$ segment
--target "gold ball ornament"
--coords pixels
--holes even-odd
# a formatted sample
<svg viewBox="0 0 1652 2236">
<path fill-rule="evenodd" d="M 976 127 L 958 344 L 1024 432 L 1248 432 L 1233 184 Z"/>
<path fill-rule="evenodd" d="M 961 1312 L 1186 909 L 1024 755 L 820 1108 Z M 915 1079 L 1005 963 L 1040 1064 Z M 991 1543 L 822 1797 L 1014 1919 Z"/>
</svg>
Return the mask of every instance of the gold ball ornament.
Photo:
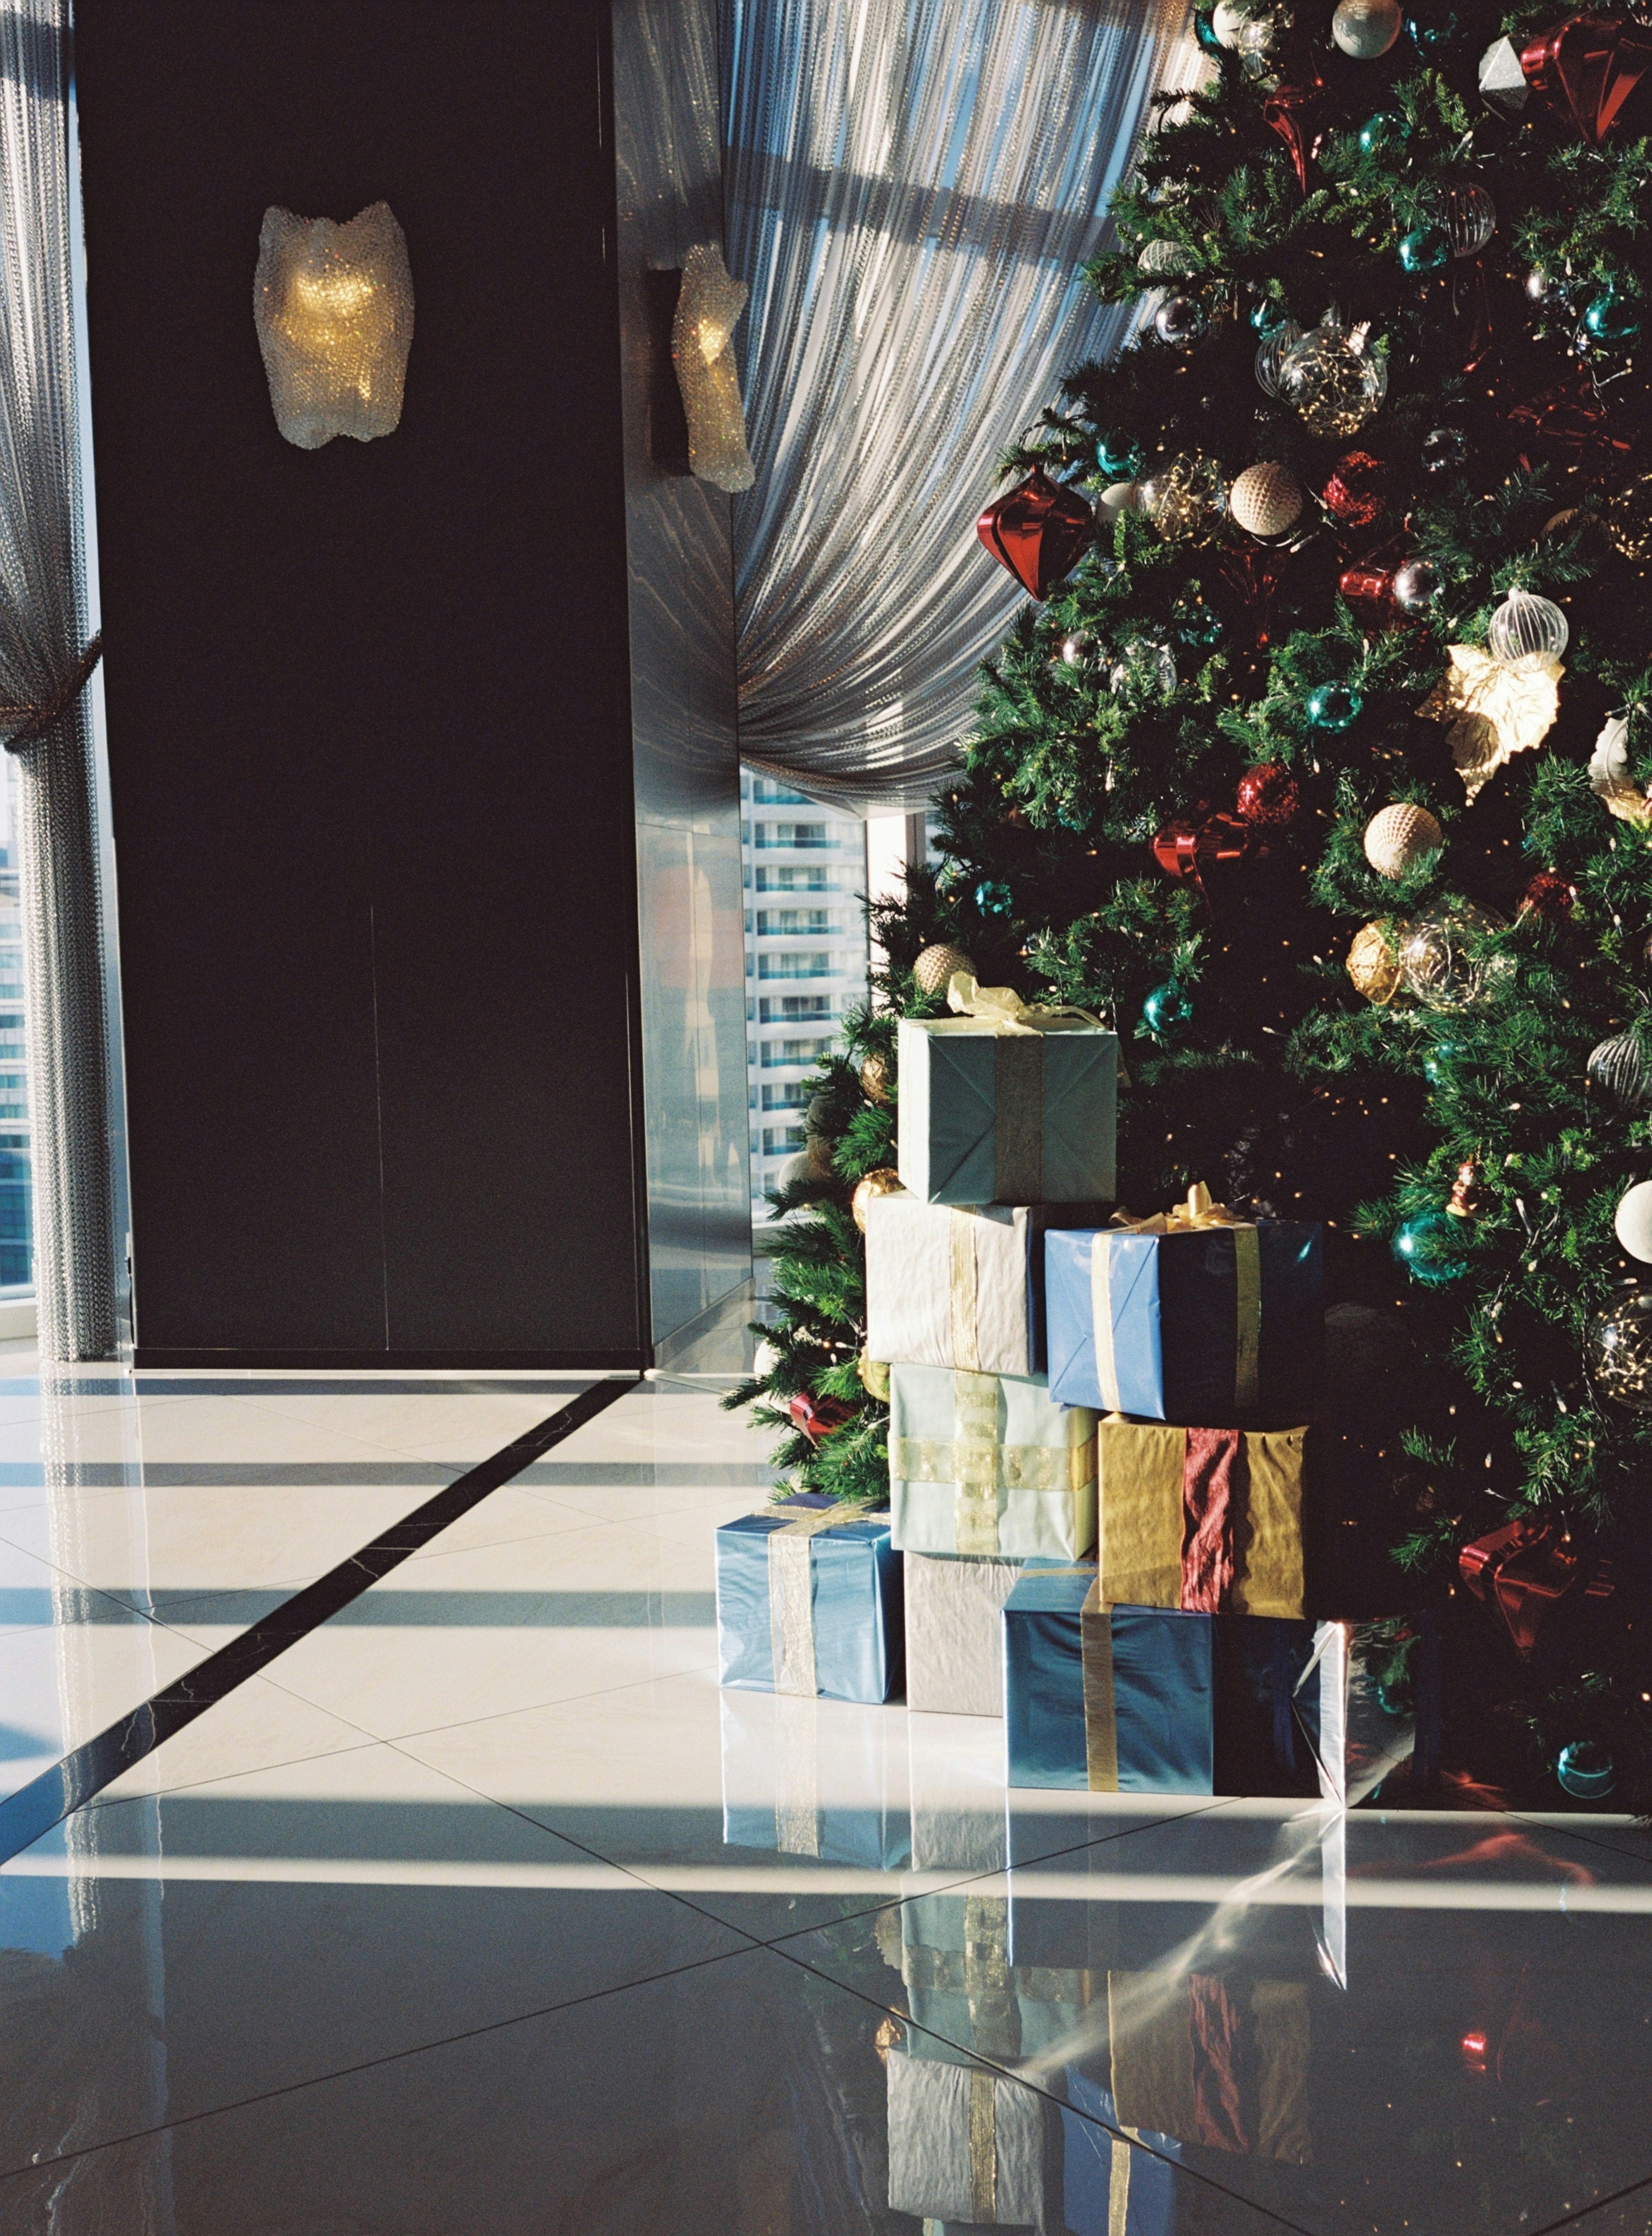
<svg viewBox="0 0 1652 2236">
<path fill-rule="evenodd" d="M 1384 807 L 1372 819 L 1364 833 L 1364 850 L 1368 862 L 1380 876 L 1391 879 L 1400 879 L 1444 845 L 1443 832 L 1436 818 L 1426 809 L 1413 803 L 1397 802 Z"/>
<path fill-rule="evenodd" d="M 860 1081 L 863 1092 L 870 1102 L 887 1107 L 892 1101 L 889 1088 L 888 1067 L 885 1056 L 875 1052 L 865 1059 L 860 1069 Z"/>
<path fill-rule="evenodd" d="M 857 1371 L 863 1386 L 870 1396 L 880 1402 L 888 1403 L 890 1396 L 890 1369 L 888 1364 L 873 1359 L 868 1352 L 862 1351 L 857 1361 Z"/>
<path fill-rule="evenodd" d="M 1229 510 L 1237 526 L 1259 537 L 1268 538 L 1282 536 L 1296 523 L 1306 501 L 1302 486 L 1288 465 L 1267 461 L 1245 469 L 1235 480 L 1229 495 Z"/>
<path fill-rule="evenodd" d="M 1412 928 L 1408 922 L 1385 917 L 1366 924 L 1354 937 L 1347 960 L 1347 970 L 1357 991 L 1374 1006 L 1388 1006 L 1405 983 L 1399 954 Z"/>
<path fill-rule="evenodd" d="M 867 1229 L 867 1207 L 872 1199 L 902 1193 L 902 1185 L 898 1172 L 893 1168 L 878 1168 L 862 1177 L 854 1189 L 851 1200 L 852 1213 L 856 1226 L 863 1234 Z"/>
<path fill-rule="evenodd" d="M 941 944 L 928 947 L 920 953 L 913 966 L 913 976 L 921 992 L 928 996 L 944 992 L 954 974 L 962 971 L 973 977 L 977 975 L 974 963 L 965 952 L 949 944 Z"/>
</svg>

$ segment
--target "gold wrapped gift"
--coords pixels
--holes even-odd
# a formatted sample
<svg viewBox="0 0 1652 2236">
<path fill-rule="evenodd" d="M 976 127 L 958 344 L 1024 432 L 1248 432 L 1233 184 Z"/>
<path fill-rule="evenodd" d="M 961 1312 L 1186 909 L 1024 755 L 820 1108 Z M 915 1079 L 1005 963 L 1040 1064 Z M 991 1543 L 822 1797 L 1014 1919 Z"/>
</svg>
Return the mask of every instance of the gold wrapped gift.
<svg viewBox="0 0 1652 2236">
<path fill-rule="evenodd" d="M 1111 1416 L 1098 1428 L 1100 1601 L 1107 1603 L 1295 1619 L 1305 1613 L 1304 1483 L 1310 1433 L 1301 1425 L 1271 1430 L 1186 1428 Z"/>
</svg>

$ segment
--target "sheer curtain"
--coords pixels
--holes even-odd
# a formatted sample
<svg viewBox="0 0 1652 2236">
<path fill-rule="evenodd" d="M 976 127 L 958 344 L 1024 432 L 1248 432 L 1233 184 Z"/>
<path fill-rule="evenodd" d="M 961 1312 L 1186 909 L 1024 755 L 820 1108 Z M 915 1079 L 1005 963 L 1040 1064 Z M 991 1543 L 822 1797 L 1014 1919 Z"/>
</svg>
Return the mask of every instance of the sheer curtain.
<svg viewBox="0 0 1652 2236">
<path fill-rule="evenodd" d="M 1118 346 L 1130 315 L 1096 305 L 1078 276 L 1103 240 L 1108 198 L 1128 168 L 1152 92 L 1203 75 L 1188 36 L 1188 0 L 724 0 L 728 266 L 751 290 L 741 348 L 755 488 L 734 502 L 743 760 L 863 812 L 919 806 L 952 762 L 968 721 L 976 664 L 1004 635 L 1021 594 L 981 549 L 973 529 L 1000 452 L 1055 395 L 1061 372 Z"/>
<path fill-rule="evenodd" d="M 18 848 L 33 1143 L 36 1284 L 42 1354 L 62 1361 L 109 1356 L 115 1345 L 108 1083 L 92 752 L 86 688 L 99 648 L 90 635 L 82 534 L 71 270 L 74 225 L 68 0 L 0 0 L 0 739 L 16 757 Z"/>
</svg>

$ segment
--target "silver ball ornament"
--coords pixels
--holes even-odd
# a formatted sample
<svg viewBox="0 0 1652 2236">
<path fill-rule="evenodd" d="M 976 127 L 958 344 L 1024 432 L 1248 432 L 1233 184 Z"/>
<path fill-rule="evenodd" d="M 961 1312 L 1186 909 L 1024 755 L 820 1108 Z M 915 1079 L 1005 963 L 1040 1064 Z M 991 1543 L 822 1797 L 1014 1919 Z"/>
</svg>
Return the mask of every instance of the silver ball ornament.
<svg viewBox="0 0 1652 2236">
<path fill-rule="evenodd" d="M 1402 29 L 1402 12 L 1398 0 L 1340 0 L 1332 18 L 1332 36 L 1335 45 L 1345 54 L 1356 60 L 1374 60 L 1387 53 L 1398 41 Z"/>
<path fill-rule="evenodd" d="M 1306 500 L 1301 483 L 1288 466 L 1273 461 L 1248 467 L 1234 480 L 1229 495 L 1229 508 L 1232 518 L 1242 528 L 1259 537 L 1276 537 L 1288 532 L 1300 517 Z"/>
<path fill-rule="evenodd" d="M 1363 843 L 1367 860 L 1379 875 L 1394 881 L 1404 877 L 1430 854 L 1438 852 L 1444 844 L 1443 830 L 1437 819 L 1427 809 L 1409 802 L 1394 802 L 1380 810 L 1366 828 Z"/>
<path fill-rule="evenodd" d="M 1478 255 L 1490 242 L 1497 228 L 1497 212 L 1492 197 L 1485 187 L 1473 181 L 1455 181 L 1445 187 L 1432 198 L 1433 220 L 1446 229 L 1452 258 L 1460 259 Z"/>
<path fill-rule="evenodd" d="M 1614 1228 L 1619 1244 L 1627 1254 L 1643 1263 L 1652 1263 L 1652 1180 L 1634 1184 L 1620 1200 L 1614 1217 Z"/>
<path fill-rule="evenodd" d="M 1438 569 L 1433 562 L 1425 558 L 1418 557 L 1406 562 L 1396 570 L 1393 582 L 1393 592 L 1396 602 L 1404 612 L 1415 613 L 1425 609 L 1433 603 L 1440 595 L 1441 584 Z"/>
<path fill-rule="evenodd" d="M 1208 312 L 1196 299 L 1183 295 L 1172 295 L 1161 304 L 1154 314 L 1154 329 L 1160 340 L 1171 347 L 1190 347 L 1200 339 L 1208 329 Z"/>
<path fill-rule="evenodd" d="M 1095 663 L 1099 648 L 1098 640 L 1092 632 L 1083 628 L 1072 633 L 1063 640 L 1060 648 L 1060 660 L 1069 668 L 1081 670 L 1089 668 Z"/>
</svg>

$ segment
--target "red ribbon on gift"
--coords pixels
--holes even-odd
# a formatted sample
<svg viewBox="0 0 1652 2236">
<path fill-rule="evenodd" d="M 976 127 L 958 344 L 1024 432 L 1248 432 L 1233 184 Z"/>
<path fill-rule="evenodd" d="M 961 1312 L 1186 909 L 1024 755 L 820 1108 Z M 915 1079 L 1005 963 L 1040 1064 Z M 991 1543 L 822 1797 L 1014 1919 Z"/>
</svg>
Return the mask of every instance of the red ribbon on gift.
<svg viewBox="0 0 1652 2236">
<path fill-rule="evenodd" d="M 1190 2139 L 1204 2147 L 1246 2155 L 1254 2147 L 1244 2113 L 1240 2079 L 1243 2046 L 1240 2013 L 1220 1977 L 1192 1973 L 1189 1976 L 1190 2022 L 1193 2058 L 1195 2135 Z"/>
<path fill-rule="evenodd" d="M 1187 1430 L 1183 1460 L 1181 1608 L 1185 1611 L 1215 1614 L 1227 1610 L 1235 1575 L 1234 1532 L 1242 1488 L 1242 1431 L 1231 1429 L 1190 1428 Z"/>
<path fill-rule="evenodd" d="M 1465 1584 L 1483 1603 L 1497 1608 L 1522 1659 L 1530 1657 L 1550 1605 L 1582 1583 L 1584 1597 L 1600 1599 L 1609 1596 L 1614 1588 L 1610 1561 L 1597 1558 L 1590 1568 L 1559 1523 L 1524 1515 L 1460 1549 L 1459 1568 Z"/>
<path fill-rule="evenodd" d="M 978 535 L 985 546 L 1035 599 L 1043 601 L 1092 546 L 1095 521 L 1089 505 L 1072 490 L 1056 483 L 1038 466 L 1025 482 L 987 506 L 977 521 Z"/>
<path fill-rule="evenodd" d="M 1580 14 L 1531 39 L 1519 54 L 1520 69 L 1530 89 L 1569 111 L 1585 142 L 1598 147 L 1652 63 L 1652 29 L 1632 21 Z"/>
</svg>

